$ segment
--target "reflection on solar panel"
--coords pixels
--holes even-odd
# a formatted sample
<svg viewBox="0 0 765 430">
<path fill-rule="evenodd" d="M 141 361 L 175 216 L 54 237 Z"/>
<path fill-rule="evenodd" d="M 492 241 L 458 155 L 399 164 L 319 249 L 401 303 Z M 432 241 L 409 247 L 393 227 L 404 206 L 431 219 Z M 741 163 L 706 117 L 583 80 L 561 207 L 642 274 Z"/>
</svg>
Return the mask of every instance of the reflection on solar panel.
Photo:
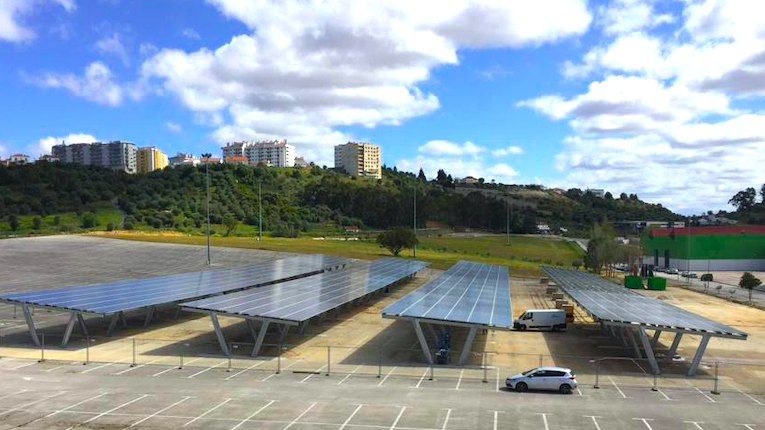
<svg viewBox="0 0 765 430">
<path fill-rule="evenodd" d="M 511 329 L 512 323 L 509 280 L 507 268 L 503 266 L 484 264 L 466 261 L 460 261 L 437 278 L 425 284 L 384 309 L 383 316 L 390 318 L 408 317 L 439 322 L 450 322 L 486 326 L 492 328 Z"/>
<path fill-rule="evenodd" d="M 746 333 L 656 299 L 644 296 L 590 273 L 550 267 L 543 267 L 544 271 L 578 304 L 600 320 L 619 323 L 638 324 L 650 329 L 676 329 L 736 337 L 747 338 Z"/>
<path fill-rule="evenodd" d="M 428 263 L 394 258 L 382 258 L 369 263 L 359 262 L 343 270 L 328 272 L 317 275 L 263 287 L 185 303 L 181 305 L 186 310 L 271 320 L 278 322 L 297 324 L 359 298 L 384 288 L 426 267 Z"/>
<path fill-rule="evenodd" d="M 187 273 L 150 278 L 119 281 L 89 286 L 78 286 L 0 295 L 0 300 L 88 313 L 109 314 L 215 295 L 230 291 L 272 283 L 318 273 L 328 268 L 344 265 L 348 260 L 344 258 L 327 256 L 317 254 L 292 257 L 283 259 L 231 268 Z"/>
</svg>

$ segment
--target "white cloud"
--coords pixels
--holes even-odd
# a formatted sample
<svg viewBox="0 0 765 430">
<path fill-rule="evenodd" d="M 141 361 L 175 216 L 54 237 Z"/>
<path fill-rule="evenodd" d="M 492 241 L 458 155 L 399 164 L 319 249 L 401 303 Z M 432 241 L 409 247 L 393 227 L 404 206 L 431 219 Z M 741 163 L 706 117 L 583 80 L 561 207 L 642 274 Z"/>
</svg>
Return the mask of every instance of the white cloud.
<svg viewBox="0 0 765 430">
<path fill-rule="evenodd" d="M 100 62 L 93 62 L 88 65 L 85 70 L 84 76 L 80 77 L 69 73 L 64 74 L 51 72 L 39 77 L 27 77 L 27 80 L 39 86 L 49 88 L 65 88 L 75 95 L 97 103 L 112 106 L 118 106 L 122 101 L 124 96 L 123 91 L 119 84 L 115 82 L 114 77 L 110 69 L 104 64 Z M 138 95 L 131 94 L 131 98 Z"/>
<path fill-rule="evenodd" d="M 148 56 L 153 54 L 157 52 L 158 48 L 153 43 L 149 43 L 147 42 L 145 43 L 141 43 L 139 46 L 139 52 L 141 56 Z"/>
<path fill-rule="evenodd" d="M 656 15 L 653 9 L 653 5 L 654 1 L 646 0 L 617 0 L 606 6 L 602 6 L 598 8 L 598 25 L 602 28 L 604 33 L 608 35 L 621 34 L 627 34 L 647 28 L 651 28 L 661 24 L 670 23 L 676 21 L 673 16 L 666 14 Z"/>
<path fill-rule="evenodd" d="M 180 133 L 182 130 L 182 126 L 179 124 L 168 121 L 164 124 L 170 131 L 176 133 Z"/>
<path fill-rule="evenodd" d="M 519 155 L 524 153 L 523 149 L 518 146 L 508 146 L 510 147 L 492 150 L 492 155 L 496 157 L 511 155 Z"/>
<path fill-rule="evenodd" d="M 484 151 L 486 148 L 480 147 L 469 141 L 461 145 L 449 141 L 439 140 L 434 140 L 426 143 L 418 148 L 418 152 L 433 155 L 451 155 L 455 156 L 464 155 L 470 155 L 475 156 Z"/>
<path fill-rule="evenodd" d="M 191 28 L 185 28 L 181 33 L 184 37 L 195 40 L 199 40 L 202 38 L 201 37 L 198 32 Z"/>
<path fill-rule="evenodd" d="M 5 146 L 0 141 L 0 157 L 5 154 L 7 150 Z"/>
<path fill-rule="evenodd" d="M 0 41 L 19 42 L 24 42 L 32 39 L 36 36 L 35 32 L 26 25 L 24 18 L 36 11 L 40 4 L 46 3 L 46 0 L 4 0 L 0 2 Z M 61 6 L 68 12 L 73 11 L 76 7 L 74 0 L 47 0 Z"/>
<path fill-rule="evenodd" d="M 299 145 L 301 153 L 318 160 L 332 161 L 332 146 L 350 138 L 336 128 L 351 125 L 371 127 L 383 124 L 397 125 L 411 118 L 432 112 L 440 106 L 435 95 L 422 92 L 417 85 L 427 80 L 435 67 L 458 63 L 457 49 L 474 48 L 533 46 L 583 34 L 592 19 L 583 0 L 500 2 L 488 0 L 470 0 L 459 2 L 422 1 L 415 4 L 401 0 L 359 2 L 351 0 L 328 2 L 316 0 L 255 1 L 209 0 L 226 16 L 243 22 L 253 32 L 238 36 L 215 50 L 202 49 L 192 52 L 164 49 L 149 59 L 142 65 L 142 75 L 196 113 L 215 114 L 228 113 L 226 123 L 219 125 L 212 135 L 219 142 L 233 139 L 281 137 Z"/>
<path fill-rule="evenodd" d="M 126 49 L 121 40 L 121 36 L 115 32 L 110 36 L 106 36 L 97 41 L 95 45 L 96 48 L 100 53 L 105 54 L 113 55 L 120 59 L 122 63 L 127 67 L 130 63 L 130 59 Z"/>
<path fill-rule="evenodd" d="M 77 143 L 90 143 L 99 141 L 95 137 L 89 134 L 75 133 L 60 137 L 56 137 L 50 136 L 40 139 L 36 144 L 30 145 L 28 149 L 30 150 L 32 156 L 51 154 L 54 145 L 64 142 L 68 144 Z"/>
</svg>

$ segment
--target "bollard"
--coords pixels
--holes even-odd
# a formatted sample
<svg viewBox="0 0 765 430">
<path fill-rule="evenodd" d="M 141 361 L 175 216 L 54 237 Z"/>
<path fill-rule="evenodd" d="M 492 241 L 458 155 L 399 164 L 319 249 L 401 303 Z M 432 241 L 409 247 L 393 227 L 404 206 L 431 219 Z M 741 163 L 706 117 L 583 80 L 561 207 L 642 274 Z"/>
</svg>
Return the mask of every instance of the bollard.
<svg viewBox="0 0 765 430">
<path fill-rule="evenodd" d="M 276 374 L 280 374 L 281 370 L 281 352 L 282 350 L 281 339 L 278 344 L 277 364 L 277 369 Z"/>
<path fill-rule="evenodd" d="M 599 362 L 598 360 L 594 360 L 595 366 L 595 383 L 593 387 L 593 388 L 597 389 L 601 388 L 599 386 Z"/>
<path fill-rule="evenodd" d="M 483 383 L 487 383 L 488 382 L 487 375 L 487 366 L 486 353 L 483 353 Z"/>
<path fill-rule="evenodd" d="M 378 352 L 378 373 L 377 378 L 381 378 L 382 366 L 382 350 L 381 348 Z"/>
<path fill-rule="evenodd" d="M 653 384 L 652 391 L 658 391 L 657 378 L 657 376 L 655 372 L 653 375 Z"/>
<path fill-rule="evenodd" d="M 134 337 L 132 340 L 132 365 L 131 363 L 130 367 L 135 367 L 136 365 L 136 341 Z"/>
<path fill-rule="evenodd" d="M 720 393 L 718 390 L 718 375 L 719 377 L 718 368 L 718 362 L 715 362 L 715 370 L 714 387 L 712 391 L 711 392 L 712 394 L 719 395 Z"/>
<path fill-rule="evenodd" d="M 331 346 L 328 345 L 327 348 L 327 369 L 326 376 L 330 376 L 331 354 Z"/>
<path fill-rule="evenodd" d="M 44 351 L 45 353 L 45 332 L 41 333 L 41 360 L 40 358 L 39 362 L 44 362 L 45 360 Z"/>
<path fill-rule="evenodd" d="M 434 380 L 434 365 L 431 361 L 430 366 L 430 375 L 429 380 L 432 381 Z"/>
<path fill-rule="evenodd" d="M 87 337 L 85 338 L 86 344 L 86 361 L 82 364 L 85 365 L 89 364 L 89 345 L 90 341 L 89 337 Z"/>
<path fill-rule="evenodd" d="M 231 372 L 232 368 L 232 358 L 233 348 L 233 344 L 229 344 L 228 365 L 227 372 Z"/>
<path fill-rule="evenodd" d="M 181 370 L 183 367 L 183 349 L 182 345 L 179 345 L 179 365 L 178 369 Z"/>
</svg>

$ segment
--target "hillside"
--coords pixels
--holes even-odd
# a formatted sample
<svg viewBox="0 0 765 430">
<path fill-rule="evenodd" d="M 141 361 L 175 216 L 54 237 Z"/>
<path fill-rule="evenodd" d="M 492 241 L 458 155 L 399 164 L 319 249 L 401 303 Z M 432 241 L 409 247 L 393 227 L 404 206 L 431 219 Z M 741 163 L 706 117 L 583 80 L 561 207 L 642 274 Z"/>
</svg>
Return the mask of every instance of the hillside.
<svg viewBox="0 0 765 430">
<path fill-rule="evenodd" d="M 371 230 L 412 224 L 413 198 L 417 194 L 417 224 L 423 228 L 431 220 L 450 227 L 463 227 L 487 231 L 504 232 L 506 224 L 505 198 L 512 204 L 511 232 L 532 234 L 538 221 L 565 227 L 577 232 L 587 231 L 594 221 L 637 219 L 676 219 L 680 218 L 659 205 L 646 204 L 635 196 L 616 199 L 595 197 L 577 190 L 569 190 L 564 196 L 537 186 L 507 186 L 495 184 L 477 184 L 470 189 L 456 188 L 451 182 L 418 180 L 415 175 L 385 168 L 382 181 L 356 180 L 333 170 L 316 166 L 304 169 L 219 165 L 210 166 L 211 196 L 211 218 L 216 234 L 255 235 L 258 227 L 258 184 L 262 186 L 263 229 L 273 236 L 297 236 L 302 233 L 319 234 L 336 234 L 340 226 L 356 226 Z M 34 165 L 0 167 L 0 235 L 17 235 L 115 228 L 154 230 L 175 230 L 190 233 L 202 233 L 206 225 L 205 167 L 184 167 L 159 171 L 146 175 L 133 175 L 98 167 L 56 163 L 39 163 Z"/>
</svg>

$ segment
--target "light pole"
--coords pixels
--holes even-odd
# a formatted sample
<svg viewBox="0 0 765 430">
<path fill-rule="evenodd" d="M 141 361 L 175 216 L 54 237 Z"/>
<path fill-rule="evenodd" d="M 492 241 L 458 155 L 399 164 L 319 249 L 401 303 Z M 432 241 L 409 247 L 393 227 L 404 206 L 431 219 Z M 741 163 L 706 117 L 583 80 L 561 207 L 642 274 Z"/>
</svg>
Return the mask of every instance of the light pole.
<svg viewBox="0 0 765 430">
<path fill-rule="evenodd" d="M 260 180 L 259 183 L 259 241 L 262 241 L 262 209 L 261 190 L 261 186 L 262 180 Z"/>
<path fill-rule="evenodd" d="M 207 260 L 206 264 L 211 266 L 210 241 L 210 193 L 209 170 L 210 159 L 213 154 L 207 153 L 201 155 L 206 161 L 206 167 L 207 203 Z"/>
<path fill-rule="evenodd" d="M 506 200 L 506 213 L 507 217 L 506 226 L 507 243 L 509 246 L 510 242 L 510 225 L 509 204 L 509 200 Z"/>
<path fill-rule="evenodd" d="M 417 228 L 416 207 L 416 187 L 414 187 L 413 198 L 414 206 L 413 217 L 413 221 L 415 240 L 417 236 Z M 417 245 L 415 242 L 413 249 L 413 257 L 417 258 L 416 257 L 416 253 Z"/>
</svg>

